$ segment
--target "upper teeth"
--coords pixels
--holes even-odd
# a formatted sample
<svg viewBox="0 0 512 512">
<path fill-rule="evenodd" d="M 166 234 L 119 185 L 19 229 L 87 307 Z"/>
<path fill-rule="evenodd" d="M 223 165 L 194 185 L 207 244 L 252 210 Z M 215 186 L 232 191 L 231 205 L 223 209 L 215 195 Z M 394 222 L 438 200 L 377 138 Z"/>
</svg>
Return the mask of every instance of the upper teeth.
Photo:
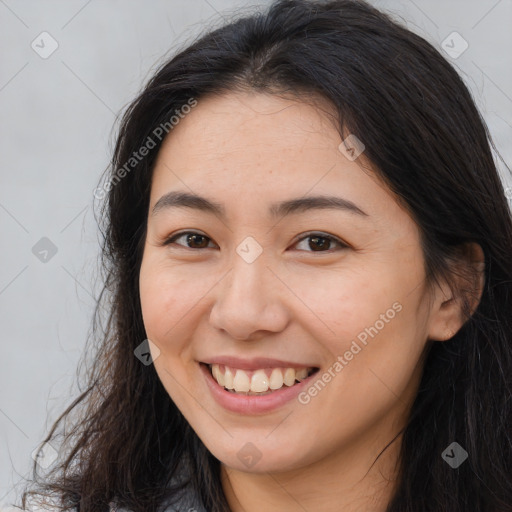
<svg viewBox="0 0 512 512">
<path fill-rule="evenodd" d="M 258 393 L 267 392 L 269 389 L 274 390 L 280 389 L 283 385 L 292 386 L 296 380 L 304 380 L 314 368 L 302 368 L 298 369 L 290 368 L 273 368 L 269 376 L 265 369 L 260 369 L 249 372 L 239 369 L 235 369 L 225 366 L 222 367 L 216 363 L 210 366 L 214 378 L 221 386 L 239 392 L 254 392 Z"/>
</svg>

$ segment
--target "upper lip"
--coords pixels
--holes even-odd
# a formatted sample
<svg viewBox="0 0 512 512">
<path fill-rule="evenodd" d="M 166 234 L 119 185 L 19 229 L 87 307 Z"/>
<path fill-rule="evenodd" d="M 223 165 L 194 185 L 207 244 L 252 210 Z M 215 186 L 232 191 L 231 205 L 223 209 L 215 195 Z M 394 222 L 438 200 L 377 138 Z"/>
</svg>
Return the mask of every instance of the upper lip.
<svg viewBox="0 0 512 512">
<path fill-rule="evenodd" d="M 244 370 L 254 370 L 266 368 L 274 368 L 278 367 L 291 368 L 318 368 L 314 365 L 269 358 L 259 358 L 243 359 L 232 356 L 216 356 L 203 361 L 204 364 L 217 364 L 239 369 Z"/>
</svg>

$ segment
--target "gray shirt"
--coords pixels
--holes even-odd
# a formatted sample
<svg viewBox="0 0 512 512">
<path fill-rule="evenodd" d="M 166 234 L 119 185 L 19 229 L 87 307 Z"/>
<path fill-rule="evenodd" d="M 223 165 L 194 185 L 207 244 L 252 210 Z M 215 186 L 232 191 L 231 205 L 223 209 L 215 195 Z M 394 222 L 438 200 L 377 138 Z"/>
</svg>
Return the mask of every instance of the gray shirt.
<svg viewBox="0 0 512 512">
<path fill-rule="evenodd" d="M 165 512 L 208 512 L 200 503 L 200 499 L 191 487 L 185 489 L 180 499 L 175 502 L 174 505 L 166 505 L 168 506 L 162 510 Z M 110 508 L 110 512 L 130 512 L 129 510 L 116 506 L 115 502 L 109 504 Z"/>
</svg>

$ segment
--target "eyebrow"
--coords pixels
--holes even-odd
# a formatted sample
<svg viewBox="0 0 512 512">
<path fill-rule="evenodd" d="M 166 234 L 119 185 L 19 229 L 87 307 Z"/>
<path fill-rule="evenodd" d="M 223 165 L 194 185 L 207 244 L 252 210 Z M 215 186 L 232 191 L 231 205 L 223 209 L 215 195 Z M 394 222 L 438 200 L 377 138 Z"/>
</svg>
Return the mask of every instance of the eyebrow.
<svg viewBox="0 0 512 512">
<path fill-rule="evenodd" d="M 274 218 L 292 214 L 302 213 L 310 210 L 329 209 L 343 210 L 361 216 L 367 216 L 369 215 L 351 201 L 340 197 L 327 195 L 319 195 L 317 196 L 308 196 L 287 200 L 280 202 L 271 204 L 269 211 L 269 215 Z M 152 215 L 155 215 L 163 210 L 174 208 L 186 208 L 195 209 L 213 214 L 223 219 L 227 218 L 224 206 L 221 204 L 201 196 L 187 192 L 173 191 L 164 195 L 157 201 L 152 210 Z"/>
</svg>

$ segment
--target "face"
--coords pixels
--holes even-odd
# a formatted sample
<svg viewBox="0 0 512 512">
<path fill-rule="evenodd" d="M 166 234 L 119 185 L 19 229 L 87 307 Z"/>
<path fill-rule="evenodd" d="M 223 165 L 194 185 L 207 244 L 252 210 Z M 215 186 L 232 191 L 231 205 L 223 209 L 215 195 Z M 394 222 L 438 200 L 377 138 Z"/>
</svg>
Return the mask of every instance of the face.
<svg viewBox="0 0 512 512">
<path fill-rule="evenodd" d="M 155 368 L 167 392 L 209 450 L 230 469 L 252 472 L 295 470 L 346 454 L 358 445 L 375 456 L 397 432 L 416 392 L 421 370 L 418 362 L 435 321 L 427 294 L 418 227 L 364 163 L 364 153 L 354 160 L 339 149 L 341 138 L 321 107 L 264 94 L 231 93 L 199 100 L 197 106 L 175 126 L 160 149 L 153 176 L 144 253 L 140 273 L 140 296 L 147 337 L 155 345 Z M 212 378 L 212 370 L 224 386 Z"/>
</svg>

